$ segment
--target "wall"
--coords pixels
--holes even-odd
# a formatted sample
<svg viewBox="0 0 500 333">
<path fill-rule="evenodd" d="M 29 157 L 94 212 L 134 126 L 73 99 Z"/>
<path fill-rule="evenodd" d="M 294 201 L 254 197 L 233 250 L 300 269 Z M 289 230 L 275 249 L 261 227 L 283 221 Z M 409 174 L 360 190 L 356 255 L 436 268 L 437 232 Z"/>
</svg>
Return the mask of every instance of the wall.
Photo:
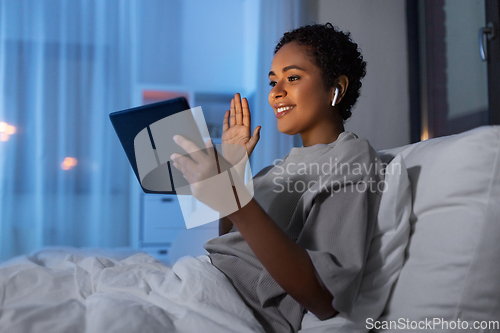
<svg viewBox="0 0 500 333">
<path fill-rule="evenodd" d="M 258 43 L 258 21 L 259 1 L 249 0 L 242 1 L 224 0 L 213 1 L 193 0 L 173 1 L 147 0 L 138 4 L 137 40 L 140 46 L 137 57 L 137 83 L 185 87 L 191 90 L 210 92 L 241 92 L 248 95 L 256 90 L 256 74 Z"/>
<path fill-rule="evenodd" d="M 397 0 L 381 0 L 377 1 L 369 0 L 318 0 L 311 6 L 316 12 L 316 22 L 321 23 L 329 22 L 343 30 L 350 31 L 352 39 L 359 44 L 367 65 L 367 74 L 364 80 L 361 95 L 351 117 L 346 123 L 346 129 L 368 139 L 376 149 L 384 149 L 404 145 L 410 143 L 408 66 L 407 55 L 406 14 L 405 1 Z"/>
<path fill-rule="evenodd" d="M 181 52 L 183 43 L 181 27 L 182 21 L 182 7 L 181 2 L 175 1 L 166 1 L 150 0 L 137 3 L 137 20 L 136 24 L 137 34 L 134 39 L 137 44 L 137 50 L 136 65 L 138 69 L 138 75 L 137 80 L 142 83 L 155 84 L 180 84 L 182 75 L 181 66 Z"/>
</svg>

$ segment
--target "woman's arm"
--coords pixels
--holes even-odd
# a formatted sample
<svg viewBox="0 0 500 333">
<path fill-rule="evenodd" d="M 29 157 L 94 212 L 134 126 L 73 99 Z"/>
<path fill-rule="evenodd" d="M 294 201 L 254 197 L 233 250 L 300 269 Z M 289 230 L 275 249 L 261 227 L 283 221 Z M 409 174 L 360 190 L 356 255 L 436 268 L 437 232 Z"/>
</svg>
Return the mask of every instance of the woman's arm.
<svg viewBox="0 0 500 333">
<path fill-rule="evenodd" d="M 219 220 L 219 235 L 228 233 L 234 223 L 257 257 L 276 282 L 291 296 L 304 307 L 321 319 L 327 319 L 338 312 L 332 307 L 333 296 L 321 282 L 306 250 L 291 240 L 274 222 L 255 200 L 251 199 L 244 207 L 226 217 Z M 215 175 L 213 163 L 215 159 L 211 144 L 207 142 L 207 154 L 201 154 L 199 150 L 195 145 L 184 138 L 178 137 L 176 141 L 186 152 L 190 153 L 192 160 L 186 157 L 175 154 L 171 156 L 175 167 L 180 170 L 189 182 L 194 196 L 215 210 L 224 211 L 226 203 L 222 202 L 213 193 L 213 189 L 205 188 L 202 184 L 201 180 L 207 179 Z M 260 125 L 254 131 L 254 135 L 250 137 L 250 113 L 246 99 L 241 100 L 237 93 L 231 103 L 231 110 L 226 113 L 223 123 L 223 155 L 225 160 L 230 160 L 230 165 L 236 165 L 241 159 L 241 155 L 233 152 L 240 146 L 245 148 L 249 158 L 259 138 Z M 243 181 L 236 177 L 233 181 Z M 245 188 L 244 184 L 240 184 L 239 188 Z M 238 195 L 243 194 L 238 190 Z M 232 160 L 233 155 L 237 156 Z"/>
<path fill-rule="evenodd" d="M 243 237 L 257 257 L 276 282 L 291 296 L 304 307 L 322 320 L 329 318 L 338 312 L 332 306 L 333 296 L 320 281 L 310 258 L 306 250 L 291 240 L 272 220 L 253 198 L 248 204 L 236 212 L 228 216 L 231 222 L 236 226 Z"/>
<path fill-rule="evenodd" d="M 254 253 L 273 278 L 287 293 L 308 310 L 323 320 L 332 316 L 337 312 L 332 306 L 333 295 L 320 283 L 314 267 L 307 251 L 289 238 L 273 221 L 246 189 L 243 180 L 238 177 L 233 177 L 239 200 L 244 206 L 230 214 L 227 217 L 237 228 Z M 199 200 L 213 209 L 220 212 L 227 211 L 229 197 L 224 192 L 218 192 L 219 188 L 211 186 L 205 180 L 218 175 L 214 151 L 210 141 L 206 143 L 208 155 L 198 149 L 195 144 L 182 137 L 175 136 L 173 140 L 189 153 L 191 158 L 176 153 L 171 156 L 174 166 L 181 171 L 189 183 L 192 194 Z M 218 162 L 224 162 L 220 158 Z"/>
<path fill-rule="evenodd" d="M 233 225 L 233 223 L 226 217 L 224 217 L 219 219 L 219 236 L 221 236 L 228 233 L 231 229 Z"/>
</svg>

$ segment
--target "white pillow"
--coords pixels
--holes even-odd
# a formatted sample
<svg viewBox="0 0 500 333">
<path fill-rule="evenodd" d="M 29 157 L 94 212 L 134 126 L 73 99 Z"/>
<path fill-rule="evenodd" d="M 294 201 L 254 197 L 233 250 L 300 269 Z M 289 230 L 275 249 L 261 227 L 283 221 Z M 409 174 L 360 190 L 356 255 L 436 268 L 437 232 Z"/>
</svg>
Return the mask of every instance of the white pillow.
<svg viewBox="0 0 500 333">
<path fill-rule="evenodd" d="M 426 320 L 447 321 L 450 328 L 460 320 L 472 325 L 476 322 L 499 321 L 500 308 L 500 126 L 486 126 L 456 135 L 429 140 L 384 152 L 401 154 L 406 162 L 413 191 L 413 212 L 411 217 L 412 233 L 407 252 L 408 256 L 383 315 L 379 320 L 380 325 L 403 318 L 413 323 L 420 323 Z M 446 329 L 446 323 L 436 326 L 435 330 Z M 491 332 L 498 331 L 498 327 L 490 327 Z M 389 332 L 401 332 L 401 329 L 394 329 Z"/>
<path fill-rule="evenodd" d="M 346 332 L 367 332 L 367 320 L 375 320 L 382 314 L 392 287 L 398 277 L 404 262 L 405 252 L 408 243 L 410 231 L 410 225 L 409 220 L 412 208 L 411 186 L 404 161 L 400 155 L 396 155 L 386 168 L 385 183 L 385 189 L 381 199 L 377 224 L 375 228 L 359 292 L 350 316 L 340 314 L 330 319 L 321 322 L 316 316 L 309 312 L 303 317 L 301 333 Z"/>
</svg>

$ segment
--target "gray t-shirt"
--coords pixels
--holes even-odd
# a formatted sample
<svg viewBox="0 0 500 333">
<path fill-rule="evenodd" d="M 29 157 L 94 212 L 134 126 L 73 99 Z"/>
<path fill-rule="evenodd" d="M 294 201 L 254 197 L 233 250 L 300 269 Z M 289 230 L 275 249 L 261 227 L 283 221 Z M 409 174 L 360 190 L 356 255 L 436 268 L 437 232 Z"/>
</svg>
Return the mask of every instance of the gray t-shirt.
<svg viewBox="0 0 500 333">
<path fill-rule="evenodd" d="M 375 151 L 365 139 L 360 139 L 352 133 L 343 131 L 335 142 L 328 144 L 319 144 L 309 147 L 293 148 L 287 157 L 262 170 L 253 178 L 254 198 L 282 230 L 294 241 L 307 250 L 321 280 L 334 297 L 332 305 L 339 312 L 349 313 L 358 291 L 376 219 L 383 187 L 382 166 Z M 256 257 L 238 230 L 234 226 L 230 232 L 207 242 L 205 246 L 214 265 L 225 274 L 267 332 L 295 332 L 299 330 L 305 309 L 278 285 Z"/>
</svg>

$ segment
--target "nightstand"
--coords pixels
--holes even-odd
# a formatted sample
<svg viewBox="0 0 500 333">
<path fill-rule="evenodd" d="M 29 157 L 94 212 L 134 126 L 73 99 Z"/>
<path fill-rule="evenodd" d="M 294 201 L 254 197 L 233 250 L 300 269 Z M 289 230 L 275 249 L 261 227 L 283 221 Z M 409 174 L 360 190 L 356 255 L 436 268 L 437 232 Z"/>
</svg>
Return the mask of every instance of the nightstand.
<svg viewBox="0 0 500 333">
<path fill-rule="evenodd" d="M 190 229 L 186 228 L 180 207 L 179 200 L 185 200 L 184 204 L 196 205 L 191 196 L 162 195 L 156 194 L 141 194 L 141 212 L 139 242 L 140 249 L 170 266 L 174 264 L 176 260 L 183 256 L 190 255 L 196 256 L 208 253 L 203 249 L 203 244 L 207 241 L 218 236 L 218 220 L 214 222 Z"/>
</svg>

